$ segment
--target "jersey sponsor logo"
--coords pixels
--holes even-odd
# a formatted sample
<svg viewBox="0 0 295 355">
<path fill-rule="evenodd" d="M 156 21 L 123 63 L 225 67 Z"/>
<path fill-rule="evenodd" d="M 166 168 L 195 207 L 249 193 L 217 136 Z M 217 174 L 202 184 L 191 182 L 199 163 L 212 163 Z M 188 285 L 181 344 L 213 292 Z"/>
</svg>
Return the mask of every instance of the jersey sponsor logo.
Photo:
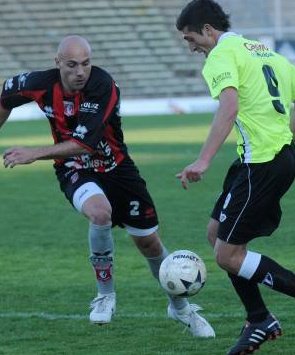
<svg viewBox="0 0 295 355">
<path fill-rule="evenodd" d="M 64 107 L 64 115 L 68 116 L 69 117 L 74 115 L 74 103 L 70 101 L 63 101 Z"/>
<path fill-rule="evenodd" d="M 91 113 L 95 113 L 97 112 L 99 108 L 99 104 L 97 103 L 87 102 L 83 102 L 82 104 L 81 102 L 80 108 L 80 112 Z"/>
<path fill-rule="evenodd" d="M 97 146 L 98 152 L 101 155 L 106 156 L 106 157 L 111 155 L 112 151 L 111 148 L 107 142 L 101 140 L 101 142 L 100 140 Z"/>
<path fill-rule="evenodd" d="M 244 45 L 245 48 L 249 51 L 250 51 L 251 55 L 255 57 L 270 57 L 274 56 L 274 53 L 270 51 L 270 50 L 268 47 L 261 43 L 249 43 L 245 42 Z"/>
<path fill-rule="evenodd" d="M 11 79 L 6 80 L 4 87 L 4 88 L 6 91 L 12 89 L 13 87 L 13 78 L 9 78 Z"/>
<path fill-rule="evenodd" d="M 230 72 L 225 72 L 218 75 L 218 76 L 213 78 L 212 83 L 212 85 L 211 85 L 213 89 L 217 87 L 221 82 L 225 80 L 233 78 L 232 77 L 232 76 Z"/>
<path fill-rule="evenodd" d="M 65 162 L 65 166 L 69 168 L 80 169 L 94 169 L 94 171 L 100 171 L 102 170 L 106 172 L 110 171 L 116 167 L 118 165 L 117 164 L 113 155 L 108 159 L 99 159 L 93 158 L 89 155 L 87 154 L 83 154 L 83 155 L 72 158 L 75 160 Z"/>
<path fill-rule="evenodd" d="M 73 133 L 73 137 L 79 137 L 80 139 L 84 139 L 85 136 L 88 131 L 86 127 L 79 124 L 76 128 L 74 132 Z"/>
<path fill-rule="evenodd" d="M 53 108 L 51 106 L 47 106 L 47 105 L 43 107 L 43 112 L 45 113 L 46 117 L 50 118 L 54 118 Z"/>
<path fill-rule="evenodd" d="M 252 51 L 269 51 L 269 48 L 263 44 L 261 43 L 249 43 L 245 42 L 244 45 L 245 46 L 247 50 Z"/>
</svg>

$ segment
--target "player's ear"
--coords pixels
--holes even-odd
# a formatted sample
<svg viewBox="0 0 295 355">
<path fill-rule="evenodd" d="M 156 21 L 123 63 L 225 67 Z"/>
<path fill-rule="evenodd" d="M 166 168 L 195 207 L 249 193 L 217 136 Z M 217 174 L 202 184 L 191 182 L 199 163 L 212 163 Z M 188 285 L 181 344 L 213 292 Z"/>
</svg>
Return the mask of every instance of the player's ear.
<svg viewBox="0 0 295 355">
<path fill-rule="evenodd" d="M 204 24 L 202 31 L 204 35 L 205 33 L 209 36 L 213 35 L 212 34 L 212 29 L 213 29 L 211 25 L 209 24 Z"/>
</svg>

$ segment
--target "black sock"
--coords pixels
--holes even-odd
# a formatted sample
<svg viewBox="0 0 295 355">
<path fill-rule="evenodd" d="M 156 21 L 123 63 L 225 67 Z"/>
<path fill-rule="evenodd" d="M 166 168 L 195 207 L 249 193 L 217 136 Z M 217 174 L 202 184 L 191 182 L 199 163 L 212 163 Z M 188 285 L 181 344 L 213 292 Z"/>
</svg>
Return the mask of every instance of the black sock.
<svg viewBox="0 0 295 355">
<path fill-rule="evenodd" d="M 284 268 L 273 260 L 267 257 L 262 255 L 261 260 L 259 264 L 257 269 L 254 274 L 251 278 L 251 282 L 252 281 L 263 284 L 279 292 L 283 293 L 292 297 L 295 297 L 295 274 L 289 270 Z"/>
<path fill-rule="evenodd" d="M 230 278 L 235 290 L 243 304 L 247 313 L 247 319 L 250 323 L 261 322 L 266 318 L 269 313 L 262 298 L 260 291 L 256 282 L 239 277 L 239 276 L 228 273 L 229 278 Z"/>
</svg>

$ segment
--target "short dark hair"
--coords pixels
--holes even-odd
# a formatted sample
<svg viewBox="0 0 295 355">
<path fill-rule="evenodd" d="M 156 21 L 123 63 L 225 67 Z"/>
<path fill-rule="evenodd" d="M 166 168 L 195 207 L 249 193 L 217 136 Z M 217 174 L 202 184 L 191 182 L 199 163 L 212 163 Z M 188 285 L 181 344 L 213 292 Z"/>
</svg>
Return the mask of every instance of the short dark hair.
<svg viewBox="0 0 295 355">
<path fill-rule="evenodd" d="M 177 20 L 176 25 L 177 29 L 181 32 L 186 25 L 190 31 L 195 31 L 201 34 L 203 28 L 205 24 L 209 24 L 217 30 L 224 31 L 228 31 L 231 26 L 229 19 L 229 15 L 225 13 L 219 4 L 212 0 L 193 0 L 184 7 Z"/>
</svg>

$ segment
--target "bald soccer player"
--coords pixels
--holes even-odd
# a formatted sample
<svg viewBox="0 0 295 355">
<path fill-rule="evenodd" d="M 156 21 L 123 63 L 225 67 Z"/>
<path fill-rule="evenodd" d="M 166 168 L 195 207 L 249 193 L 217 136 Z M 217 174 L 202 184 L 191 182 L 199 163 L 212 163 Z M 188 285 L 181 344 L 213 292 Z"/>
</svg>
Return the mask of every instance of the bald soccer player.
<svg viewBox="0 0 295 355">
<path fill-rule="evenodd" d="M 38 160 L 53 159 L 55 172 L 62 191 L 76 210 L 84 215 L 89 221 L 88 237 L 90 250 L 90 261 L 94 269 L 97 281 L 98 294 L 91 303 L 90 322 L 101 324 L 110 323 L 116 307 L 116 297 L 113 278 L 113 248 L 112 227 L 117 226 L 125 228 L 139 250 L 147 260 L 153 275 L 157 280 L 161 262 L 168 254 L 158 235 L 158 220 L 154 203 L 138 170 L 128 153 L 123 137 L 119 112 L 120 90 L 110 75 L 104 70 L 91 64 L 91 48 L 87 40 L 77 35 L 64 37 L 59 45 L 55 60 L 56 68 L 48 70 L 21 74 L 5 81 L 2 92 L 0 110 L 0 127 L 5 122 L 13 108 L 32 101 L 36 102 L 49 120 L 54 141 L 53 145 L 30 148 L 14 147 L 6 150 L 3 155 L 5 168 L 11 168 L 21 164 L 29 164 Z M 198 314 L 199 306 L 189 303 L 187 299 L 167 295 L 169 300 L 168 309 L 168 317 L 185 324 L 195 337 L 214 337 L 214 331 L 210 324 Z"/>
</svg>

